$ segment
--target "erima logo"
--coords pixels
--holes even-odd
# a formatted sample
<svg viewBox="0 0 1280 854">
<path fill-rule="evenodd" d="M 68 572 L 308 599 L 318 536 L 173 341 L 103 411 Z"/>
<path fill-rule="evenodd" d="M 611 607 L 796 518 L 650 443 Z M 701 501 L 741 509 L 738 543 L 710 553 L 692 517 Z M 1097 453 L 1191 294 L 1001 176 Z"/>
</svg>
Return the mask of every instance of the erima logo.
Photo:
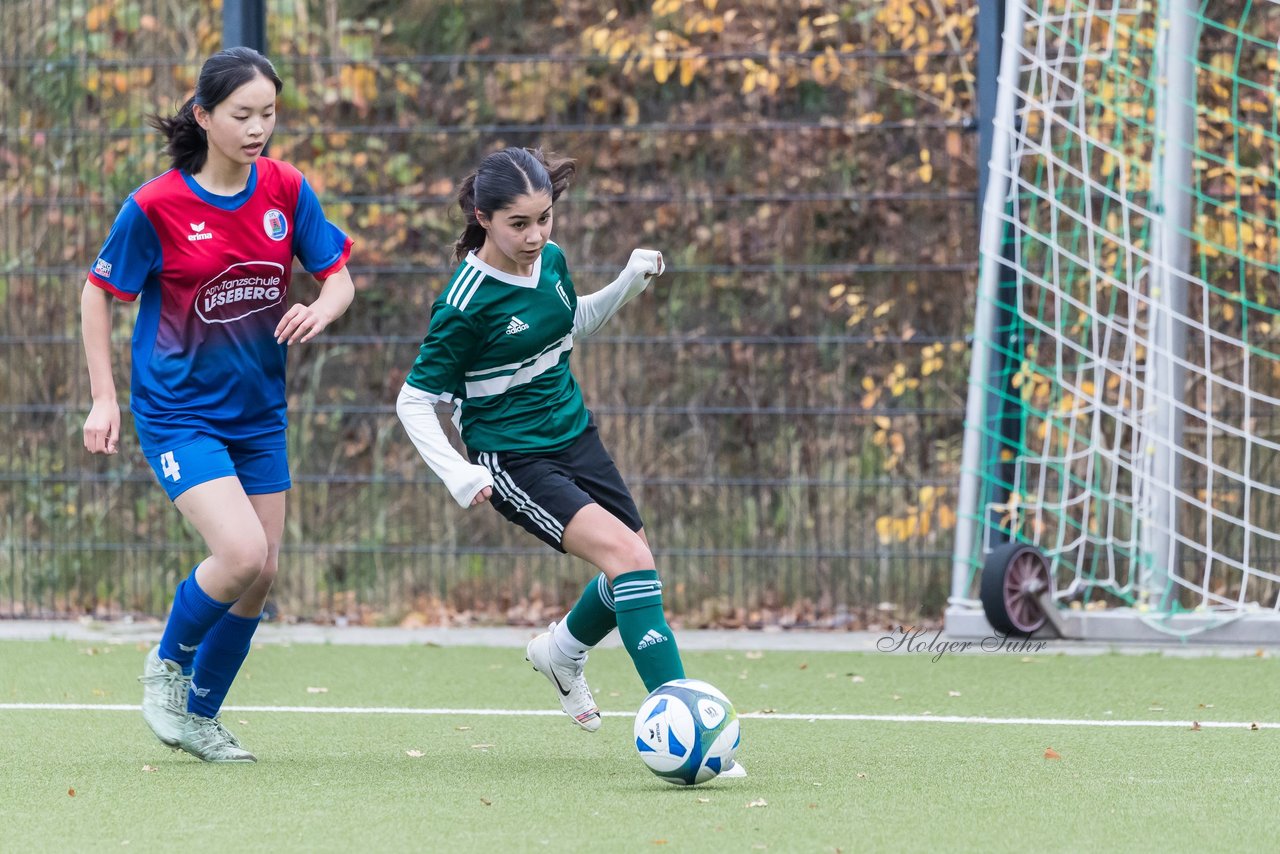
<svg viewBox="0 0 1280 854">
<path fill-rule="evenodd" d="M 669 638 L 653 629 L 650 629 L 641 640 L 636 647 L 637 651 L 643 650 L 650 646 L 670 640 Z"/>
<path fill-rule="evenodd" d="M 509 335 L 515 334 L 529 329 L 529 325 L 513 315 L 506 329 L 506 334 Z"/>
<path fill-rule="evenodd" d="M 189 241 L 196 241 L 210 239 L 213 237 L 212 233 L 204 231 L 206 223 L 203 222 L 199 223 L 189 223 L 190 228 L 193 233 L 187 236 Z"/>
<path fill-rule="evenodd" d="M 198 648 L 198 644 L 189 646 L 184 644 L 178 643 L 179 647 L 181 651 L 186 652 L 195 652 Z"/>
<path fill-rule="evenodd" d="M 210 690 L 211 689 L 197 687 L 193 682 L 190 687 L 191 692 L 202 698 L 207 696 Z"/>
</svg>

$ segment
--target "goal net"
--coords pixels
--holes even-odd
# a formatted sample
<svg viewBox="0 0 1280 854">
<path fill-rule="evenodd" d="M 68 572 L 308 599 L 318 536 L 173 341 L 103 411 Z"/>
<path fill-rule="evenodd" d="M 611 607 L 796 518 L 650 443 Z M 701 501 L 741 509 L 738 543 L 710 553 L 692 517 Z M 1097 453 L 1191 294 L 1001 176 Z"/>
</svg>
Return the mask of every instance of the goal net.
<svg viewBox="0 0 1280 854">
<path fill-rule="evenodd" d="M 994 141 L 983 215 L 981 268 L 948 630 L 963 634 L 989 632 L 975 592 L 997 546 L 1012 540 L 1036 546 L 1045 558 L 1054 606 L 1076 636 L 1097 638 L 1198 637 L 1241 641 L 1280 637 L 1280 269 L 1277 191 L 1280 187 L 1280 5 L 1270 0 L 1219 2 L 1008 0 Z"/>
</svg>

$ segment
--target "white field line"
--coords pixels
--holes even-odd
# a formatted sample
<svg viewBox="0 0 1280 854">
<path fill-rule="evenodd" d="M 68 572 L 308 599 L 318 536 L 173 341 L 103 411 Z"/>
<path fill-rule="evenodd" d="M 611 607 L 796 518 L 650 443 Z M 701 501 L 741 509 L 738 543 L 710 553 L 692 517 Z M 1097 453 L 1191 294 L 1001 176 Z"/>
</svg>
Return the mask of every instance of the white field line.
<svg viewBox="0 0 1280 854">
<path fill-rule="evenodd" d="M 811 714 L 752 712 L 739 714 L 739 718 L 752 720 L 825 721 L 983 725 L 1160 728 L 1192 728 L 1194 721 L 995 717 L 940 715 Z M 226 712 L 356 715 L 496 716 L 523 717 L 558 716 L 565 713 L 557 710 L 468 709 L 393 707 L 240 706 L 224 706 Z M 0 703 L 0 711 L 104 711 L 139 712 L 139 706 L 122 704 L 22 703 Z M 1199 721 L 1198 725 L 1205 729 L 1280 729 L 1280 722 Z M 634 713 L 622 711 L 605 711 L 601 715 L 612 717 L 632 717 Z"/>
</svg>

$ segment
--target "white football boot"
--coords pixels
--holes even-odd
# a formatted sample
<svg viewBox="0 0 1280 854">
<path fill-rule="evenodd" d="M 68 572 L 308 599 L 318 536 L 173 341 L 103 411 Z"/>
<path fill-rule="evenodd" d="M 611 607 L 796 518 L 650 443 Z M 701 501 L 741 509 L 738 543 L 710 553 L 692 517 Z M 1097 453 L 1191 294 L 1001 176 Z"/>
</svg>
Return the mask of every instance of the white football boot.
<svg viewBox="0 0 1280 854">
<path fill-rule="evenodd" d="M 526 659 L 554 685 L 563 709 L 577 725 L 590 732 L 598 731 L 601 724 L 601 716 L 585 678 L 586 655 L 581 661 L 575 661 L 562 654 L 554 643 L 551 633 L 557 623 L 552 622 L 548 631 L 540 634 L 528 643 L 526 650 Z"/>
<path fill-rule="evenodd" d="M 181 667 L 173 661 L 160 659 L 158 645 L 148 653 L 145 660 L 143 676 L 138 677 L 144 690 L 141 708 L 144 720 L 161 742 L 172 747 L 177 747 L 187 725 L 187 701 L 192 678 L 183 674 Z"/>
<path fill-rule="evenodd" d="M 184 751 L 206 762 L 215 763 L 251 763 L 257 761 L 255 755 L 244 748 L 233 734 L 222 725 L 219 718 L 211 718 L 189 713 L 187 720 L 187 724 L 178 745 Z"/>
</svg>

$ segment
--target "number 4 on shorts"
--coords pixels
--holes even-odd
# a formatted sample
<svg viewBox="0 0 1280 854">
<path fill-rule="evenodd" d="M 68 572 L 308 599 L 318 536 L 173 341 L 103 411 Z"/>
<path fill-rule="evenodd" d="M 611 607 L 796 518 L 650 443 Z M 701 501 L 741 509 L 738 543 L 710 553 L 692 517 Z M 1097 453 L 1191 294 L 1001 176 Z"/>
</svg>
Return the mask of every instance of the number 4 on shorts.
<svg viewBox="0 0 1280 854">
<path fill-rule="evenodd" d="M 181 476 L 180 471 L 180 467 L 174 456 L 174 452 L 170 451 L 162 454 L 160 458 L 161 468 L 162 474 L 167 478 L 175 482 L 179 481 Z"/>
</svg>

